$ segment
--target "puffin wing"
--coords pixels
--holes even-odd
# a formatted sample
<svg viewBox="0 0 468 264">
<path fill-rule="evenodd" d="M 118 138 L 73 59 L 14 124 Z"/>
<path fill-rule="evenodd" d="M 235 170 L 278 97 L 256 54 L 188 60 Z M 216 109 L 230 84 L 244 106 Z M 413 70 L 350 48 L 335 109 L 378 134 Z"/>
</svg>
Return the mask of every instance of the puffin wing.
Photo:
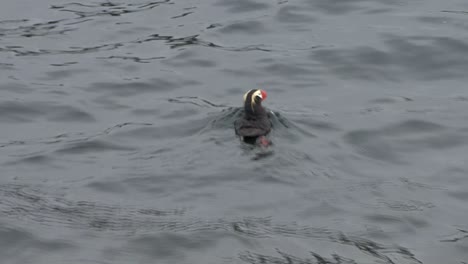
<svg viewBox="0 0 468 264">
<path fill-rule="evenodd" d="M 236 134 L 243 137 L 256 137 L 268 134 L 270 132 L 271 128 L 271 124 L 269 120 L 268 119 L 264 120 L 251 120 L 239 119 L 235 124 L 235 126 Z"/>
<path fill-rule="evenodd" d="M 261 136 L 266 134 L 264 130 L 259 128 L 245 127 L 244 127 L 237 130 L 237 134 L 240 136 L 245 137 L 256 137 Z"/>
</svg>

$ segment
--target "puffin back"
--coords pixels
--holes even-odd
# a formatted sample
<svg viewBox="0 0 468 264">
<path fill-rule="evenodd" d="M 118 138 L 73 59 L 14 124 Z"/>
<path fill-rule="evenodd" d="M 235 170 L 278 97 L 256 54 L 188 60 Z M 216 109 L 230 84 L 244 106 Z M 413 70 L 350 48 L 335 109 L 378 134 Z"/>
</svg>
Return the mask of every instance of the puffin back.
<svg viewBox="0 0 468 264">
<path fill-rule="evenodd" d="M 255 94 L 258 94 L 258 90 L 252 90 L 245 94 L 244 99 L 244 115 L 240 119 L 236 120 L 235 125 L 235 130 L 236 134 L 242 137 L 256 137 L 263 136 L 269 133 L 271 129 L 271 123 L 269 119 L 266 111 L 262 105 L 262 98 Z"/>
</svg>

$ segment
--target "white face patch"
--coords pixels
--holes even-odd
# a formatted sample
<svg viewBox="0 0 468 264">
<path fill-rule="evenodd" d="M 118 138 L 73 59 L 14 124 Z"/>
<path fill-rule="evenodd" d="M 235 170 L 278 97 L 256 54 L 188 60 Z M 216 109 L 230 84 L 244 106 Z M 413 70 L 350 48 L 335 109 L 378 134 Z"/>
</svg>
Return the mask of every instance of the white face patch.
<svg viewBox="0 0 468 264">
<path fill-rule="evenodd" d="M 248 100 L 246 99 L 250 99 L 250 103 L 252 111 L 254 111 L 254 107 L 256 103 L 255 101 L 255 97 L 259 97 L 259 98 L 263 99 L 262 94 L 260 89 L 256 90 L 252 90 L 254 89 L 250 90 L 246 93 L 245 93 L 243 97 L 245 103 Z M 247 98 L 248 96 L 252 91 L 254 91 L 251 95 L 251 97 L 249 98 Z"/>
<path fill-rule="evenodd" d="M 261 97 L 259 98 L 263 99 L 262 97 L 261 90 L 254 90 L 256 91 L 252 94 L 252 98 L 250 99 L 252 99 L 256 96 Z M 243 97 L 244 103 L 247 99 L 247 97 L 249 93 L 253 91 L 253 90 L 254 89 L 250 90 L 243 95 Z M 253 101 L 255 100 L 250 100 Z"/>
<path fill-rule="evenodd" d="M 263 98 L 261 92 L 261 90 L 256 90 L 252 95 L 253 97 L 257 96 L 261 98 L 262 100 Z M 254 101 L 253 99 L 252 101 Z"/>
</svg>

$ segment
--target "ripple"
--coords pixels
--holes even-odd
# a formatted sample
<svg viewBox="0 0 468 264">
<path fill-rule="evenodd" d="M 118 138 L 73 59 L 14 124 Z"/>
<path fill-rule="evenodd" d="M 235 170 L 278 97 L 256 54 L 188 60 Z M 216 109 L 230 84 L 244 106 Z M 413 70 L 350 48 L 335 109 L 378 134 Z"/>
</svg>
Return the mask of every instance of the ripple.
<svg viewBox="0 0 468 264">
<path fill-rule="evenodd" d="M 372 215 L 365 216 L 367 217 L 365 218 L 372 222 L 376 222 L 383 225 L 388 224 L 400 223 L 403 221 L 399 217 L 391 215 L 374 214 Z"/>
<path fill-rule="evenodd" d="M 45 118 L 46 120 L 58 122 L 94 122 L 95 120 L 92 115 L 84 111 L 74 107 L 73 106 L 59 105 L 55 103 L 41 102 L 36 102 L 32 101 L 28 102 L 11 101 L 8 101 L 0 103 L 0 112 L 2 112 L 0 119 L 1 122 L 32 122 L 38 118 Z"/>
<path fill-rule="evenodd" d="M 305 127 L 315 130 L 330 131 L 341 131 L 340 127 L 339 129 L 335 124 L 329 122 L 302 118 L 304 119 L 295 119 L 294 121 L 296 125 L 307 126 Z"/>
<path fill-rule="evenodd" d="M 367 8 L 371 9 L 372 4 L 376 3 L 386 5 L 398 5 L 400 2 L 397 0 L 391 0 L 387 1 L 383 0 L 374 1 L 370 0 L 351 0 L 347 1 L 335 0 L 318 0 L 316 1 L 304 1 L 308 4 L 314 8 L 314 9 L 323 11 L 328 14 L 335 15 L 341 15 L 349 13 L 355 11 L 362 11 L 367 9 Z M 387 12 L 390 10 L 386 9 L 378 9 L 380 10 L 384 10 Z"/>
<path fill-rule="evenodd" d="M 382 201 L 382 203 L 386 205 L 390 210 L 395 211 L 401 211 L 405 212 L 412 211 L 421 211 L 432 208 L 435 206 L 431 203 L 429 203 L 417 201 Z"/>
<path fill-rule="evenodd" d="M 449 195 L 450 196 L 459 200 L 464 201 L 468 201 L 468 191 L 461 190 L 459 191 L 452 191 L 448 193 Z"/>
<path fill-rule="evenodd" d="M 453 238 L 447 238 L 440 241 L 442 242 L 457 242 L 462 241 L 466 239 L 468 239 L 468 230 L 458 229 L 458 233 L 457 231 L 456 234 L 450 236 Z"/>
<path fill-rule="evenodd" d="M 134 115 L 139 116 L 145 116 L 143 115 L 151 116 L 155 116 L 161 111 L 156 109 L 136 108 L 138 109 L 134 109 L 130 112 Z"/>
<path fill-rule="evenodd" d="M 348 237 L 343 234 L 334 237 L 335 241 L 342 244 L 355 246 L 360 251 L 366 255 L 360 255 L 359 259 L 364 262 L 375 263 L 397 263 L 420 264 L 422 263 L 407 249 L 403 247 L 393 246 L 387 246 L 376 243 L 372 241 L 355 237 Z M 333 253 L 331 259 L 312 251 L 308 253 L 313 257 L 301 257 L 292 255 L 282 251 L 280 249 L 276 249 L 276 255 L 267 255 L 253 252 L 249 250 L 239 254 L 239 258 L 246 263 L 258 264 L 263 263 L 306 263 L 304 264 L 325 263 L 335 264 L 342 263 L 357 263 L 353 260 L 357 257 L 351 252 L 352 258 L 348 258 L 337 253 Z"/>
<path fill-rule="evenodd" d="M 50 64 L 51 66 L 62 67 L 71 65 L 76 64 L 79 62 L 73 61 L 72 62 L 56 63 Z"/>
<path fill-rule="evenodd" d="M 111 143 L 100 140 L 91 140 L 89 141 L 74 143 L 70 144 L 58 150 L 57 149 L 57 153 L 64 154 L 75 154 L 94 153 L 108 151 L 134 151 L 135 148 Z"/>
<path fill-rule="evenodd" d="M 231 13 L 238 13 L 249 12 L 267 9 L 269 8 L 269 5 L 265 3 L 260 3 L 256 1 L 250 0 L 239 0 L 235 1 L 225 0 L 219 0 L 214 4 L 217 6 L 224 6 L 228 7 L 227 11 Z"/>
<path fill-rule="evenodd" d="M 92 189 L 98 192 L 103 192 L 114 193 L 118 194 L 119 193 L 123 193 L 125 192 L 125 188 L 121 184 L 110 182 L 106 181 L 108 182 L 94 182 L 87 184 L 87 187 Z"/>
<path fill-rule="evenodd" d="M 267 32 L 267 30 L 264 25 L 264 24 L 258 21 L 242 21 L 244 22 L 239 22 L 231 24 L 221 28 L 219 31 L 223 33 L 229 34 L 232 33 L 243 33 L 253 35 L 265 33 Z"/>
<path fill-rule="evenodd" d="M 185 216 L 185 210 L 161 210 L 154 208 L 128 207 L 110 205 L 98 202 L 82 201 L 72 201 L 57 196 L 53 196 L 40 190 L 17 185 L 0 185 L 0 211 L 4 213 L 7 219 L 16 219 L 21 222 L 26 220 L 31 226 L 44 225 L 55 228 L 62 227 L 73 229 L 122 234 L 134 234 L 123 247 L 109 248 L 108 252 L 122 252 L 135 253 L 144 258 L 157 256 L 167 258 L 177 257 L 173 249 L 182 248 L 189 250 L 199 250 L 206 247 L 212 248 L 220 239 L 233 238 L 245 245 L 251 247 L 254 239 L 282 239 L 288 238 L 303 239 L 321 244 L 328 243 L 330 247 L 334 244 L 347 246 L 360 252 L 359 259 L 367 257 L 370 263 L 381 261 L 385 263 L 395 263 L 391 260 L 401 259 L 400 263 L 420 263 L 408 249 L 397 245 L 389 246 L 356 236 L 350 236 L 336 230 L 311 227 L 288 222 L 284 223 L 275 222 L 270 217 L 244 217 L 232 219 L 202 219 Z M 278 264 L 281 258 L 265 255 L 261 258 L 256 258 L 257 254 L 252 252 L 241 252 L 238 257 L 245 262 L 254 263 L 263 259 L 263 263 L 268 260 Z M 168 246 L 155 251 L 155 247 L 162 241 L 169 242 Z M 350 250 L 339 250 L 337 254 L 341 253 L 344 259 Z M 316 252 L 312 252 L 313 257 L 323 257 Z M 304 259 L 302 263 L 316 263 L 309 260 Z M 21 235 L 16 234 L 13 239 L 18 239 Z M 357 257 L 356 253 L 352 253 L 353 259 Z M 292 255 L 287 255 L 292 259 L 297 259 Z M 207 243 L 198 243 L 206 239 Z"/>
<path fill-rule="evenodd" d="M 72 201 L 48 194 L 42 191 L 19 185 L 9 185 L 0 185 L 0 211 L 8 216 L 8 218 L 27 222 L 36 225 L 44 225 L 54 227 L 60 226 L 75 229 L 91 229 L 97 231 L 102 231 L 127 232 L 131 229 L 150 229 L 156 226 L 166 224 L 172 222 L 169 220 L 161 222 L 162 218 L 178 215 L 182 215 L 184 212 L 180 210 L 159 210 L 155 208 L 145 208 L 131 207 L 127 208 L 99 203 L 86 201 Z"/>
<path fill-rule="evenodd" d="M 42 49 L 37 50 L 39 51 L 29 50 L 22 47 L 10 47 L 0 48 L 0 52 L 11 52 L 18 56 L 36 56 L 49 55 L 72 54 L 79 54 L 92 53 L 102 51 L 107 51 L 116 49 L 124 45 L 121 43 L 114 43 L 110 44 L 106 44 L 86 47 L 72 47 L 69 49 L 58 50 Z"/>
<path fill-rule="evenodd" d="M 180 97 L 170 98 L 167 100 L 172 103 L 183 104 L 190 104 L 195 105 L 201 107 L 209 107 L 207 108 L 214 107 L 227 107 L 224 105 L 220 104 L 216 104 L 207 100 L 207 99 L 202 98 L 195 96 L 178 96 Z"/>
<path fill-rule="evenodd" d="M 97 4 L 84 4 L 72 2 L 61 5 L 52 5 L 50 9 L 55 9 L 64 12 L 70 12 L 75 14 L 80 18 L 86 18 L 98 16 L 121 16 L 127 14 L 149 10 L 154 8 L 162 4 L 170 3 L 170 0 L 163 0 L 161 1 L 152 1 L 137 3 L 132 3 L 128 4 L 109 2 L 105 2 Z"/>
<path fill-rule="evenodd" d="M 10 46 L 0 47 L 0 52 L 9 52 L 13 53 L 17 56 L 33 56 L 56 55 L 61 55 L 65 54 L 69 55 L 78 54 L 96 53 L 104 51 L 110 51 L 119 49 L 126 46 L 154 41 L 164 41 L 172 48 L 177 48 L 192 45 L 196 45 L 210 47 L 220 48 L 222 47 L 213 43 L 202 40 L 198 35 L 192 35 L 184 37 L 179 37 L 167 36 L 156 34 L 151 34 L 151 35 L 134 40 L 128 41 L 103 44 L 91 46 L 75 46 L 64 49 L 44 49 L 32 50 L 25 48 L 22 46 Z M 152 59 L 159 58 L 160 57 L 155 57 Z"/>
<path fill-rule="evenodd" d="M 418 37 L 406 38 L 394 36 L 388 36 L 386 43 L 389 48 L 389 51 L 382 50 L 372 47 L 360 47 L 352 49 L 323 49 L 313 52 L 312 58 L 318 60 L 332 72 L 338 76 L 345 79 L 360 79 L 372 81 L 379 81 L 383 79 L 391 81 L 400 81 L 403 79 L 413 78 L 426 81 L 456 78 L 465 78 L 466 76 L 464 69 L 468 67 L 468 43 L 461 40 L 445 37 L 428 37 L 420 38 Z"/>
<path fill-rule="evenodd" d="M 113 134 L 114 137 L 136 138 L 143 139 L 159 139 L 179 138 L 186 137 L 198 134 L 206 125 L 206 120 L 195 120 L 187 123 L 183 123 L 172 125 L 161 126 L 155 127 L 144 127 L 132 129 L 125 131 L 118 131 Z"/>
<path fill-rule="evenodd" d="M 192 108 L 187 108 L 183 109 L 179 109 L 167 114 L 159 116 L 164 119 L 174 119 L 184 117 L 188 117 L 190 116 L 199 114 L 199 111 L 196 110 Z"/>
<path fill-rule="evenodd" d="M 4 163 L 4 165 L 9 166 L 7 165 L 14 166 L 20 164 L 37 165 L 41 165 L 53 167 L 53 162 L 54 160 L 50 157 L 46 155 L 36 154 L 37 155 L 31 154 L 33 155 L 30 154 L 26 157 L 20 157 L 19 159 L 12 161 Z"/>
<path fill-rule="evenodd" d="M 134 127 L 150 126 L 153 124 L 147 123 L 140 123 L 126 122 L 107 128 L 102 131 L 93 133 L 89 132 L 64 133 L 49 137 L 18 140 L 12 140 L 6 143 L 0 144 L 0 148 L 14 148 L 9 156 L 19 158 L 19 159 L 10 163 L 28 162 L 32 163 L 44 161 L 49 163 L 53 157 L 52 153 L 64 153 L 77 154 L 93 152 L 122 151 L 133 151 L 137 148 L 119 144 L 115 144 L 113 140 L 112 135 L 120 131 Z M 28 146 L 27 148 L 21 149 L 24 151 L 17 152 L 17 146 Z"/>
<path fill-rule="evenodd" d="M 312 65 L 303 64 L 303 65 L 298 64 L 294 63 L 289 64 L 285 63 L 273 63 L 263 68 L 265 69 L 264 70 L 274 75 L 281 76 L 288 79 L 295 79 L 299 76 L 313 76 L 316 71 L 312 69 L 311 68 Z"/>
<path fill-rule="evenodd" d="M 154 60 L 164 59 L 166 57 L 156 57 L 144 58 L 133 56 L 110 56 L 108 57 L 97 57 L 97 59 L 104 59 L 108 60 L 111 59 L 130 60 L 139 63 L 149 63 Z"/>
<path fill-rule="evenodd" d="M 132 96 L 137 95 L 142 93 L 171 91 L 180 88 L 184 83 L 177 82 L 159 78 L 155 78 L 149 80 L 145 82 L 125 82 L 127 83 L 119 82 L 100 82 L 91 84 L 90 87 L 86 88 L 87 91 L 96 92 L 105 92 L 113 96 L 117 96 L 121 97 Z"/>
<path fill-rule="evenodd" d="M 73 76 L 82 73 L 86 73 L 90 71 L 86 69 L 71 69 L 69 70 L 60 70 L 50 71 L 46 72 L 47 77 L 46 77 L 42 79 L 49 80 L 54 80 L 65 79 L 71 76 Z"/>
<path fill-rule="evenodd" d="M 374 130 L 361 130 L 348 132 L 345 136 L 345 140 L 350 144 L 355 147 L 358 152 L 366 156 L 377 159 L 395 162 L 400 161 L 399 154 L 424 151 L 425 150 L 454 148 L 468 143 L 468 137 L 456 129 L 450 129 L 435 123 L 428 122 L 420 120 L 410 120 L 380 129 Z"/>
<path fill-rule="evenodd" d="M 436 132 L 441 131 L 445 129 L 446 128 L 442 125 L 435 123 L 422 120 L 408 120 L 389 127 L 388 128 L 384 133 L 389 134 L 400 134 L 413 133 Z"/>
<path fill-rule="evenodd" d="M 288 23 L 314 23 L 318 21 L 318 19 L 313 17 L 306 13 L 299 13 L 304 10 L 303 9 L 297 6 L 285 6 L 280 8 L 276 16 L 276 19 L 281 22 Z"/>
<path fill-rule="evenodd" d="M 186 51 L 181 52 L 175 56 L 169 59 L 164 60 L 164 63 L 166 63 L 169 65 L 176 67 L 200 67 L 207 68 L 214 67 L 218 64 L 213 60 L 208 59 L 204 58 L 200 58 L 194 51 L 188 50 L 184 50 Z"/>
<path fill-rule="evenodd" d="M 126 246 L 126 250 L 130 250 L 133 252 L 151 259 L 163 257 L 164 258 L 179 256 L 180 252 L 183 252 L 184 256 L 189 251 L 206 249 L 215 245 L 216 241 L 213 236 L 213 234 L 206 234 L 202 233 L 186 235 L 166 232 L 167 233 L 161 233 L 157 235 L 148 235 L 140 237 L 136 239 L 130 240 Z M 117 250 L 116 253 L 120 252 L 122 250 Z"/>
<path fill-rule="evenodd" d="M 381 98 L 377 98 L 370 101 L 373 104 L 394 104 L 403 101 L 413 101 L 413 99 L 405 97 L 396 98 L 388 97 L 383 97 Z"/>
<path fill-rule="evenodd" d="M 42 36 L 57 35 L 62 35 L 68 32 L 76 30 L 76 28 L 72 28 L 61 25 L 66 21 L 66 19 L 58 20 L 53 20 L 45 22 L 34 23 L 30 25 L 31 20 L 26 19 L 22 20 L 9 21 L 9 24 L 21 24 L 15 27 L 6 29 L 4 28 L 0 28 L 0 35 L 8 37 L 25 37 L 29 38 Z"/>
<path fill-rule="evenodd" d="M 21 259 L 26 262 L 29 262 L 28 258 L 33 262 L 33 257 L 36 261 L 42 257 L 38 258 L 38 254 L 45 251 L 51 254 L 56 252 L 60 252 L 60 254 L 64 254 L 68 251 L 77 248 L 72 243 L 59 239 L 45 239 L 37 236 L 30 232 L 21 229 L 9 227 L 3 224 L 0 228 L 0 253 L 2 256 L 2 261 L 6 261 L 6 263 L 14 263 L 16 260 Z M 8 262 L 10 258 L 13 262 Z"/>
<path fill-rule="evenodd" d="M 17 83 L 2 83 L 4 84 L 0 84 L 0 91 L 5 91 L 20 94 L 24 94 L 29 93 L 34 90 L 26 85 Z"/>
<path fill-rule="evenodd" d="M 171 17 L 171 19 L 175 19 L 184 17 L 189 15 L 195 12 L 190 11 L 189 12 L 185 12 L 179 15 Z"/>
<path fill-rule="evenodd" d="M 363 8 L 357 4 L 360 3 L 364 1 L 365 0 L 355 0 L 343 2 L 344 1 L 336 0 L 329 1 L 323 0 L 319 0 L 321 1 L 315 1 L 312 5 L 319 10 L 325 11 L 326 13 L 330 14 L 339 15 L 362 9 Z"/>
</svg>

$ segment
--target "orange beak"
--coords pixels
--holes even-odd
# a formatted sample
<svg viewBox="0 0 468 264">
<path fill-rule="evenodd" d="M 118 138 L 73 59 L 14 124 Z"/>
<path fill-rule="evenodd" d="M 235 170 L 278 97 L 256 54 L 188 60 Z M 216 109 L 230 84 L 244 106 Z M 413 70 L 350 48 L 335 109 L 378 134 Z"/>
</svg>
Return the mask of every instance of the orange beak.
<svg viewBox="0 0 468 264">
<path fill-rule="evenodd" d="M 261 90 L 262 100 L 263 102 L 267 97 L 267 93 L 263 90 Z"/>
</svg>

